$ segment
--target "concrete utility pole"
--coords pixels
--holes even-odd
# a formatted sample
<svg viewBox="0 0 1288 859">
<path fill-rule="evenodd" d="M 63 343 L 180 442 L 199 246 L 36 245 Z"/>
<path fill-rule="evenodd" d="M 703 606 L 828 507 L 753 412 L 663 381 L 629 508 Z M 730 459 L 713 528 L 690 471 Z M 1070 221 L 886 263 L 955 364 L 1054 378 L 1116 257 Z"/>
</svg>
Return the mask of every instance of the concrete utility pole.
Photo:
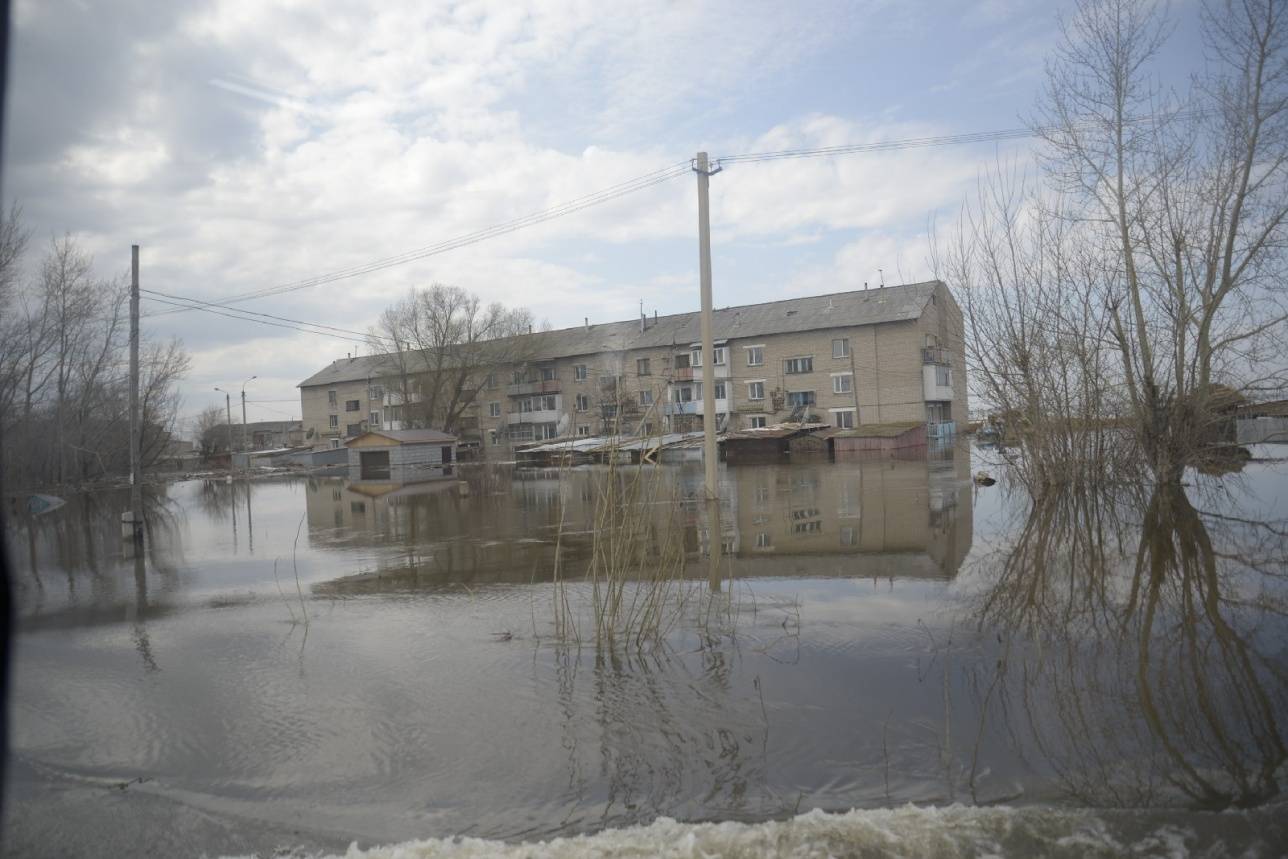
<svg viewBox="0 0 1288 859">
<path fill-rule="evenodd" d="M 714 358 L 712 322 L 712 281 L 709 214 L 709 177 L 719 172 L 721 168 L 710 169 L 707 152 L 697 152 L 693 169 L 697 173 L 701 301 L 701 339 L 703 399 L 703 410 L 705 487 L 707 498 L 718 498 Z"/>
<path fill-rule="evenodd" d="M 142 527 L 143 519 L 141 492 L 141 417 L 139 413 L 139 342 L 140 336 L 139 245 L 131 245 L 131 258 L 129 377 L 129 425 L 130 501 L 129 522 L 124 535 L 136 543 L 141 542 L 143 535 Z"/>
<path fill-rule="evenodd" d="M 247 450 L 246 429 L 247 422 L 246 407 L 246 398 L 245 385 L 258 378 L 254 375 L 243 382 L 241 390 L 241 401 L 243 421 L 241 435 L 241 446 L 243 451 Z"/>
<path fill-rule="evenodd" d="M 225 393 L 226 400 L 227 428 L 226 439 L 227 437 L 227 445 L 230 458 L 229 465 L 229 474 L 230 480 L 233 474 L 234 468 L 232 436 L 230 393 L 221 388 L 215 386 L 214 390 Z"/>
</svg>

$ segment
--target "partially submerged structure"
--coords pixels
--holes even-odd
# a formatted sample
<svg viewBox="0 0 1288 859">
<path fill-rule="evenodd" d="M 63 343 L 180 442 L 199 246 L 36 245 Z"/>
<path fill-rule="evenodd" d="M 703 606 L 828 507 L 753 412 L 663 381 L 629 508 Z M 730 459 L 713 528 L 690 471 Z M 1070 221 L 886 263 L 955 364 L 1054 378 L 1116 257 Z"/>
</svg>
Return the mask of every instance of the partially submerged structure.
<svg viewBox="0 0 1288 859">
<path fill-rule="evenodd" d="M 418 429 L 414 430 L 386 430 L 365 432 L 347 442 L 350 480 L 362 482 L 409 483 L 452 477 L 457 459 L 457 438 L 434 430 Z"/>
</svg>

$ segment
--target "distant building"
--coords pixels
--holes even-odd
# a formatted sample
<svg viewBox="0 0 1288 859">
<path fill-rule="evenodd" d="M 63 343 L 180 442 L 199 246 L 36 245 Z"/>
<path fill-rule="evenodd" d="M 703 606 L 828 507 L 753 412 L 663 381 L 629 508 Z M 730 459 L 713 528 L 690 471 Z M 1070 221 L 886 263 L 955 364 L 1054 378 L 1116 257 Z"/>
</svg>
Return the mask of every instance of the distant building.
<svg viewBox="0 0 1288 859">
<path fill-rule="evenodd" d="M 713 314 L 716 411 L 720 429 L 750 429 L 788 420 L 814 420 L 840 428 L 900 422 L 925 422 L 930 437 L 949 435 L 966 416 L 965 366 L 961 310 L 943 282 L 933 281 L 718 309 Z M 479 369 L 472 381 L 474 402 L 456 428 L 462 447 L 481 447 L 488 458 L 509 458 L 515 445 L 552 438 L 614 434 L 647 435 L 700 429 L 703 409 L 699 314 L 695 312 L 521 335 L 523 361 Z M 335 446 L 370 429 L 405 429 L 397 373 L 390 358 L 373 356 L 339 360 L 300 383 L 303 422 L 308 442 L 328 441 Z"/>
<path fill-rule="evenodd" d="M 263 450 L 302 446 L 305 442 L 303 425 L 301 421 L 287 420 L 283 421 L 264 421 L 233 425 L 230 432 L 227 424 L 219 424 L 212 428 L 211 436 L 221 448 L 229 438 L 234 450 Z"/>
</svg>

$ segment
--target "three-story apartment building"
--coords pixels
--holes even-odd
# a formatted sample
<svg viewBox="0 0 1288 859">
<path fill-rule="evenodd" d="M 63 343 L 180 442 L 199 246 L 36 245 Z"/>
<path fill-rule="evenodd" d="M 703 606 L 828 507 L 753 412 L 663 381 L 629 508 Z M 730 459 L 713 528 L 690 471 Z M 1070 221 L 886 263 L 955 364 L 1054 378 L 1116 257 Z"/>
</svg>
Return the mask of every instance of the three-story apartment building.
<svg viewBox="0 0 1288 859">
<path fill-rule="evenodd" d="M 713 317 L 715 396 L 718 424 L 723 429 L 745 429 L 790 420 L 820 420 L 840 427 L 908 421 L 928 421 L 934 434 L 948 434 L 966 415 L 965 367 L 962 318 L 958 305 L 943 282 L 933 281 L 717 309 Z M 478 392 L 466 415 L 452 429 L 466 445 L 476 443 L 488 457 L 509 457 L 515 445 L 544 439 L 617 433 L 647 435 L 701 429 L 703 409 L 699 316 L 697 312 L 572 328 L 521 335 L 523 360 L 479 369 L 473 382 Z M 355 435 L 368 427 L 405 428 L 393 362 L 378 356 L 338 360 L 300 384 L 304 430 L 313 443 Z"/>
</svg>

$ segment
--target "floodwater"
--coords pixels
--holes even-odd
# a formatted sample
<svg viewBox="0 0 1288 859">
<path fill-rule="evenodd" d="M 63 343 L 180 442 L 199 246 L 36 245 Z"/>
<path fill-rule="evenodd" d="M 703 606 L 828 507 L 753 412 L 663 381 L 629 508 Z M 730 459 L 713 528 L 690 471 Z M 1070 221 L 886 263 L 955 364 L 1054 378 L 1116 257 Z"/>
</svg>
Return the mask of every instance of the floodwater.
<svg viewBox="0 0 1288 859">
<path fill-rule="evenodd" d="M 1279 793 L 1288 777 L 1288 463 L 1258 460 L 1226 479 L 1193 475 L 1182 488 L 1123 484 L 1029 499 L 986 454 L 963 447 L 933 459 L 722 467 L 720 505 L 700 503 L 701 466 L 674 464 L 610 473 L 602 466 L 555 471 L 475 467 L 454 481 L 408 486 L 353 484 L 341 478 L 191 481 L 156 490 L 148 500 L 148 548 L 135 558 L 119 542 L 122 493 L 91 493 L 43 516 L 11 519 L 7 533 L 19 623 L 10 706 L 12 744 L 2 838 L 6 855 L 196 855 L 342 852 L 354 841 L 363 855 L 462 855 L 601 855 L 628 847 L 638 855 L 1283 855 L 1288 849 L 1288 809 Z M 609 557 L 624 570 L 624 605 L 657 604 L 648 624 L 596 635 L 596 592 L 578 577 Z M 969 475 L 986 466 L 1002 480 L 976 488 Z M 630 530 L 637 550 L 614 554 L 615 535 Z M 605 498 L 622 515 L 605 521 Z"/>
</svg>

